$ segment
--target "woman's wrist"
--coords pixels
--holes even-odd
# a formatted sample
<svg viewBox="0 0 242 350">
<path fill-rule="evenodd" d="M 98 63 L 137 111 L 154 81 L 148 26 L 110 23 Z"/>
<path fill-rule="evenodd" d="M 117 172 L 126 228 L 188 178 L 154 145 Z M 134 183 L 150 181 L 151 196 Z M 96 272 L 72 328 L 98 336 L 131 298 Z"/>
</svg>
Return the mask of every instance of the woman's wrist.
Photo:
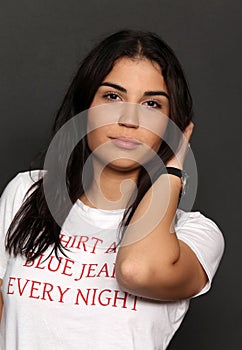
<svg viewBox="0 0 242 350">
<path fill-rule="evenodd" d="M 180 185 L 179 202 L 181 198 L 185 193 L 185 188 L 188 176 L 187 173 L 179 168 L 171 166 L 167 166 L 162 173 L 163 174 L 171 175 L 173 177 L 177 178 L 177 182 L 178 180 Z"/>
</svg>

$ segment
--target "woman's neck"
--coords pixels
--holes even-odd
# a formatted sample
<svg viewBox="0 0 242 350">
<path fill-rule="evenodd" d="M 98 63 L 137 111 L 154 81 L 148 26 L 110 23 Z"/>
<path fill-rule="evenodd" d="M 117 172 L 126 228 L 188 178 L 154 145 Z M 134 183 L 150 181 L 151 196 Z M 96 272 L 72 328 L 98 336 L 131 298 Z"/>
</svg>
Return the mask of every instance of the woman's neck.
<svg viewBox="0 0 242 350">
<path fill-rule="evenodd" d="M 138 177 L 139 169 L 137 169 L 130 171 L 120 171 L 112 168 L 108 166 L 103 169 L 101 169 L 100 165 L 94 162 L 93 167 L 93 172 L 94 174 L 92 183 L 88 189 L 81 197 L 82 202 L 90 207 L 102 209 L 111 210 L 123 208 L 126 208 L 129 201 L 136 188 L 136 185 Z"/>
</svg>

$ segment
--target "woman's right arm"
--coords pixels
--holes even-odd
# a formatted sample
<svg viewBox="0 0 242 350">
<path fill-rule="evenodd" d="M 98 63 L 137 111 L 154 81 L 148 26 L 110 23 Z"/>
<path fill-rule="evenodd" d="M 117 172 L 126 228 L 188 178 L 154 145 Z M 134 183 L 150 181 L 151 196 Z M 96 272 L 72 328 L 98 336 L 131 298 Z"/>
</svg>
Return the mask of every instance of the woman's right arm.
<svg viewBox="0 0 242 350">
<path fill-rule="evenodd" d="M 2 315 L 3 303 L 2 293 L 0 290 L 0 322 L 1 320 Z M 2 285 L 2 281 L 0 278 L 0 288 Z"/>
</svg>

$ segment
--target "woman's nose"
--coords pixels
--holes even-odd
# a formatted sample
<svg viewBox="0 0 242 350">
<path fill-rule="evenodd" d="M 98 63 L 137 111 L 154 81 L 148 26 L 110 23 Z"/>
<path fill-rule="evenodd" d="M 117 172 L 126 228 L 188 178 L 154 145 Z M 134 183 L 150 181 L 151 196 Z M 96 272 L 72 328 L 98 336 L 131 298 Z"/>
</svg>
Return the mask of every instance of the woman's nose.
<svg viewBox="0 0 242 350">
<path fill-rule="evenodd" d="M 139 116 L 138 105 L 134 103 L 124 103 L 124 104 L 122 107 L 122 108 L 118 122 L 118 124 L 124 126 L 132 128 L 138 128 L 139 126 Z"/>
</svg>

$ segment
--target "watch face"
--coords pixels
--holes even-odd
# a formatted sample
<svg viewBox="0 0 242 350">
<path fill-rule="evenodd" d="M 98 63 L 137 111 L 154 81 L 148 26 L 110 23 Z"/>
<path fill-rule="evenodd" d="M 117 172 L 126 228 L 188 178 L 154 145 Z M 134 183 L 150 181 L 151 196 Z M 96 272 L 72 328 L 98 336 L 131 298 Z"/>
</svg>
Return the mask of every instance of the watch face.
<svg viewBox="0 0 242 350">
<path fill-rule="evenodd" d="M 182 170 L 182 178 L 181 176 L 182 182 L 182 195 L 185 195 L 186 191 L 187 182 L 189 177 L 189 176 L 186 171 Z"/>
</svg>

